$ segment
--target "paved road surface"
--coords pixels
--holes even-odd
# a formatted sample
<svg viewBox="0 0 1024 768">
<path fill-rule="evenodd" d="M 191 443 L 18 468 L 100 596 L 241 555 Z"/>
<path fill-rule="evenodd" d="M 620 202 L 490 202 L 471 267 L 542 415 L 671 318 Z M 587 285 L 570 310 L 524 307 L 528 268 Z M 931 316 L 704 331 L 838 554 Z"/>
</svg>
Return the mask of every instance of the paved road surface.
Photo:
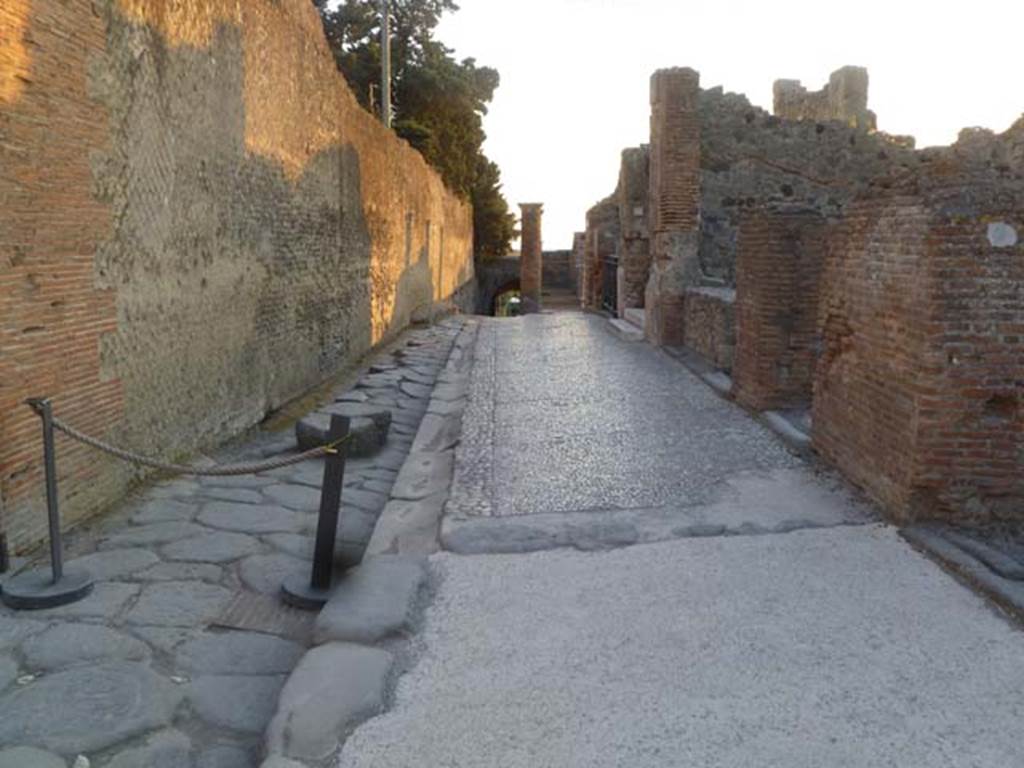
<svg viewBox="0 0 1024 768">
<path fill-rule="evenodd" d="M 747 414 L 718 398 L 670 359 L 645 344 L 629 344 L 612 336 L 598 317 L 569 313 L 486 322 L 478 338 L 473 387 L 445 531 L 449 551 L 432 559 L 437 593 L 418 638 L 419 659 L 398 684 L 391 711 L 357 729 L 342 752 L 339 766 L 583 766 L 820 767 L 827 766 L 971 766 L 1001 768 L 1024 765 L 1024 634 L 882 525 L 835 480 L 792 457 Z"/>
</svg>

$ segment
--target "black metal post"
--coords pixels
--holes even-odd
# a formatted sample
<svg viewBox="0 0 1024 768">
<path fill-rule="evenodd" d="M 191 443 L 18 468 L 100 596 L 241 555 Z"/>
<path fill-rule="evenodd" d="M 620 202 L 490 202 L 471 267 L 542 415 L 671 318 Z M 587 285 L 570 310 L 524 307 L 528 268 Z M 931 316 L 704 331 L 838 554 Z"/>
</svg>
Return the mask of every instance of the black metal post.
<svg viewBox="0 0 1024 768">
<path fill-rule="evenodd" d="M 27 402 L 41 418 L 44 448 L 45 486 L 46 490 L 51 562 L 50 574 L 40 570 L 30 571 L 19 575 L 5 583 L 2 594 L 2 601 L 11 608 L 22 610 L 31 610 L 48 608 L 75 602 L 87 596 L 92 591 L 93 581 L 87 572 L 64 573 L 61 536 L 52 404 L 48 399 L 34 399 Z"/>
<path fill-rule="evenodd" d="M 58 583 L 63 575 L 63 559 L 60 527 L 58 494 L 52 407 L 51 400 L 45 399 L 38 402 L 39 413 L 41 417 L 44 449 L 45 481 L 48 518 L 52 575 L 54 584 Z"/>
<path fill-rule="evenodd" d="M 347 448 L 345 442 L 350 430 L 350 418 L 333 414 L 326 444 L 338 446 L 326 457 L 311 577 L 309 581 L 292 578 L 286 579 L 282 587 L 284 600 L 295 607 L 318 611 L 329 600 L 333 579 L 335 548 L 342 495 Z"/>
</svg>

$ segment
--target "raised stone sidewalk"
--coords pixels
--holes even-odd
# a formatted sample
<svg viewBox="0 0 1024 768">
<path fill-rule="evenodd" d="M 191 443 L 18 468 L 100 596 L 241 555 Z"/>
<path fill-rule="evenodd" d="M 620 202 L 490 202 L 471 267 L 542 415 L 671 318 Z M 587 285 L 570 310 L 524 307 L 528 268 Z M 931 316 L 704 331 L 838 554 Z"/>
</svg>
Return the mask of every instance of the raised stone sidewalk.
<svg viewBox="0 0 1024 768">
<path fill-rule="evenodd" d="M 74 606 L 22 614 L 0 607 L 0 768 L 247 768 L 260 764 L 265 752 L 264 732 L 274 718 L 266 746 L 282 755 L 317 757 L 310 743 L 330 752 L 347 724 L 380 708 L 392 654 L 355 643 L 373 643 L 396 632 L 410 620 L 423 573 L 423 562 L 406 557 L 369 564 L 345 577 L 353 588 L 314 628 L 314 617 L 285 608 L 278 597 L 282 579 L 294 573 L 308 574 L 323 471 L 321 460 L 252 477 L 181 479 L 160 483 L 127 500 L 119 511 L 68 536 L 69 567 L 86 567 L 98 581 L 92 595 Z M 395 542 L 375 548 L 401 552 L 406 541 L 418 541 L 428 523 L 418 513 L 414 527 L 396 521 L 410 498 L 435 488 L 430 478 L 439 466 L 420 467 L 419 446 L 413 468 L 402 473 L 422 420 L 430 431 L 435 420 L 431 395 L 440 374 L 442 394 L 451 384 L 444 367 L 467 323 L 455 317 L 432 328 L 411 331 L 394 350 L 377 356 L 354 389 L 336 393 L 339 401 L 389 409 L 392 419 L 384 449 L 373 457 L 350 459 L 346 466 L 339 558 L 369 542 L 383 510 Z M 259 432 L 214 457 L 220 463 L 257 459 L 295 450 L 294 434 Z M 353 691 L 347 708 L 328 723 L 309 718 L 308 702 L 327 686 L 328 692 Z M 399 602 L 376 600 L 382 588 Z M 267 765 L 292 765 L 273 758 Z"/>
</svg>

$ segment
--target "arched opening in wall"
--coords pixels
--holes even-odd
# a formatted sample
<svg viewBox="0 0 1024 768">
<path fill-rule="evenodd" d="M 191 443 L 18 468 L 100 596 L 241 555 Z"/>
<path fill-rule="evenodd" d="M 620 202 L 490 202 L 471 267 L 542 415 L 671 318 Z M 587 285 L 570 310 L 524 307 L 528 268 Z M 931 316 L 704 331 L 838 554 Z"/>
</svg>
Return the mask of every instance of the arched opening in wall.
<svg viewBox="0 0 1024 768">
<path fill-rule="evenodd" d="M 520 315 L 522 311 L 520 284 L 518 278 L 502 285 L 496 290 L 490 313 L 496 317 L 511 317 Z"/>
</svg>

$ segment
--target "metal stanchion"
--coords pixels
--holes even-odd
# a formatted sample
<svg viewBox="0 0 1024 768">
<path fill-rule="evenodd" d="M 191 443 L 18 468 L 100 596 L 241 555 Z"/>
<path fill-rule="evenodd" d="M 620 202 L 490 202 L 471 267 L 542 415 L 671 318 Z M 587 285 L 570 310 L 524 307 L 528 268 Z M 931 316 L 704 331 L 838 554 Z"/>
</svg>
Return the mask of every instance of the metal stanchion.
<svg viewBox="0 0 1024 768">
<path fill-rule="evenodd" d="M 308 610 L 320 610 L 331 597 L 335 548 L 342 493 L 346 455 L 346 438 L 349 433 L 350 421 L 348 417 L 332 415 L 327 444 L 339 446 L 326 457 L 311 577 L 295 576 L 285 579 L 282 585 L 282 594 L 285 602 L 295 607 Z"/>
<path fill-rule="evenodd" d="M 42 419 L 51 565 L 50 571 L 36 570 L 21 574 L 5 582 L 0 597 L 7 606 L 19 610 L 36 610 L 73 603 L 87 596 L 92 591 L 93 581 L 87 572 L 64 572 L 58 499 L 55 444 L 51 401 L 47 399 L 35 399 L 28 402 Z"/>
</svg>

